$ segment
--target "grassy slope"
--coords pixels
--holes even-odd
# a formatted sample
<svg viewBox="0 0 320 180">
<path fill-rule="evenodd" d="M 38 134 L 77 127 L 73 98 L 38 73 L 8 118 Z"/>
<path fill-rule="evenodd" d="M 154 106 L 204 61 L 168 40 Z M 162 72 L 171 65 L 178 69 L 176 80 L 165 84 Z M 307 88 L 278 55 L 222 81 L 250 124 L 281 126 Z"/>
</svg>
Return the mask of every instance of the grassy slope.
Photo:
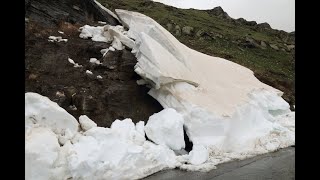
<svg viewBox="0 0 320 180">
<path fill-rule="evenodd" d="M 191 48 L 206 54 L 222 57 L 247 67 L 254 71 L 256 77 L 265 83 L 277 88 L 281 90 L 285 93 L 283 97 L 292 105 L 295 103 L 295 99 L 294 80 L 295 76 L 294 63 L 295 59 L 294 52 L 285 52 L 281 50 L 277 51 L 268 46 L 266 49 L 256 48 L 247 48 L 240 45 L 236 41 L 243 40 L 247 36 L 259 41 L 264 41 L 270 44 L 276 44 L 280 49 L 284 47 L 284 41 L 279 38 L 276 31 L 257 31 L 252 26 L 242 25 L 220 18 L 216 16 L 210 15 L 209 11 L 189 9 L 179 9 L 150 1 L 146 0 L 97 0 L 112 11 L 117 8 L 140 12 L 152 18 L 166 28 L 168 23 L 173 24 L 172 33 L 178 40 Z M 191 36 L 183 35 L 179 36 L 175 35 L 175 25 L 179 25 L 181 28 L 185 26 L 194 26 L 195 32 L 202 30 L 206 32 L 212 32 L 217 34 L 221 34 L 223 38 L 216 37 L 215 39 L 209 38 L 200 38 L 196 36 Z M 288 40 L 292 42 L 286 42 L 294 44 L 294 40 Z"/>
</svg>

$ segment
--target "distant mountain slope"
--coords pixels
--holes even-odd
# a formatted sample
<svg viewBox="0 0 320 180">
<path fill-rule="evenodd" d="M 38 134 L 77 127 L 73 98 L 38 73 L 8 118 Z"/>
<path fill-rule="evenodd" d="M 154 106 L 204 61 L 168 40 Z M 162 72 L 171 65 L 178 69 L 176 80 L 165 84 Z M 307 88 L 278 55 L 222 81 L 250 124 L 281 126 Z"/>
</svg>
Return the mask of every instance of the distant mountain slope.
<svg viewBox="0 0 320 180">
<path fill-rule="evenodd" d="M 233 19 L 219 6 L 211 10 L 180 9 L 159 3 L 146 0 L 97 0 L 112 11 L 117 8 L 140 12 L 151 17 L 172 33 L 179 41 L 196 50 L 214 56 L 222 57 L 247 67 L 254 71 L 256 77 L 260 80 L 284 92 L 284 99 L 288 101 L 292 107 L 295 103 L 295 81 L 294 83 L 295 75 L 295 32 L 289 33 L 282 31 L 271 29 L 270 25 L 266 23 L 257 24 L 255 21 L 247 21 L 243 18 Z"/>
</svg>

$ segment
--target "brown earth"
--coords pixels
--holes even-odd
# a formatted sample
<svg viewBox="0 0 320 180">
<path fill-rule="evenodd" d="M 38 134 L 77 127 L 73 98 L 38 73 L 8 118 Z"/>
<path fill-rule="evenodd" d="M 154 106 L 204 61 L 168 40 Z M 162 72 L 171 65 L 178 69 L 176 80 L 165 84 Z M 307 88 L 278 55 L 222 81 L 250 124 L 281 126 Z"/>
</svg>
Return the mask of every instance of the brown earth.
<svg viewBox="0 0 320 180">
<path fill-rule="evenodd" d="M 92 2 L 91 0 L 77 1 L 65 1 L 63 6 L 57 5 L 58 1 L 47 1 L 35 0 L 29 2 L 29 8 L 26 8 L 26 17 L 29 18 L 25 27 L 25 92 L 35 92 L 47 97 L 58 104 L 65 109 L 77 119 L 81 115 L 85 114 L 100 126 L 109 127 L 115 119 L 131 118 L 135 122 L 142 120 L 147 121 L 149 116 L 163 109 L 157 101 L 147 94 L 149 89 L 143 86 L 139 86 L 136 82 L 139 78 L 134 71 L 134 66 L 136 63 L 136 59 L 128 49 L 121 51 L 108 52 L 108 54 L 103 60 L 100 50 L 111 46 L 108 43 L 94 42 L 89 39 L 83 39 L 79 38 L 78 28 L 86 24 L 93 25 L 97 25 L 97 21 L 107 21 L 96 14 L 88 14 L 81 16 L 81 13 L 67 11 L 74 5 L 81 7 L 85 6 L 77 3 L 87 2 Z M 59 20 L 52 18 L 48 14 L 56 13 L 61 10 L 69 13 L 66 17 Z M 48 42 L 48 36 L 60 36 L 69 40 L 67 42 Z M 89 58 L 96 58 L 102 62 L 102 65 L 95 65 L 89 62 Z M 76 68 L 68 62 L 68 57 L 84 67 Z M 86 70 L 93 72 L 93 75 L 87 75 Z M 46 21 L 41 20 L 40 16 L 46 16 Z M 69 18 L 82 16 L 80 20 Z M 35 8 L 38 4 L 42 4 L 40 9 Z M 103 79 L 97 79 L 97 75 L 101 75 Z M 59 34 L 58 31 L 63 31 L 65 34 Z M 90 11 L 95 13 L 94 8 Z M 55 13 L 50 11 L 55 9 Z M 41 11 L 44 9 L 48 11 Z"/>
</svg>

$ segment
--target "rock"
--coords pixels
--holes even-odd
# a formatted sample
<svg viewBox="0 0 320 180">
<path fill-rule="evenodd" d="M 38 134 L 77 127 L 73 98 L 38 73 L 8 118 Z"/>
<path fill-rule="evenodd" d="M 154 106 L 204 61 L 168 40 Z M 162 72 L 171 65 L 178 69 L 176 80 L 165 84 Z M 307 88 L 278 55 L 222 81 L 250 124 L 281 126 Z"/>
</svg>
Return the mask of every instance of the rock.
<svg viewBox="0 0 320 180">
<path fill-rule="evenodd" d="M 253 48 L 260 48 L 260 46 L 257 42 L 257 41 L 252 38 L 247 36 L 245 39 L 245 41 L 242 45 L 246 46 L 244 47 Z"/>
<path fill-rule="evenodd" d="M 107 12 L 100 8 L 98 4 L 93 0 L 89 0 L 83 1 L 79 0 L 69 1 L 62 0 L 48 1 L 44 2 L 41 0 L 33 0 L 27 2 L 25 7 L 26 11 L 26 17 L 31 19 L 39 23 L 44 26 L 49 27 L 55 26 L 59 25 L 59 22 L 64 21 L 68 22 L 72 24 L 79 23 L 85 24 L 88 20 L 93 18 L 94 21 L 106 21 L 108 24 L 115 25 L 119 24 L 119 21 Z"/>
<path fill-rule="evenodd" d="M 165 26 L 167 26 L 167 30 L 170 31 L 171 31 L 173 27 L 171 23 L 169 23 Z"/>
<path fill-rule="evenodd" d="M 202 30 L 198 30 L 200 31 L 197 31 L 196 35 L 197 37 L 201 37 L 204 33 L 204 31 Z"/>
<path fill-rule="evenodd" d="M 290 51 L 295 49 L 295 45 L 286 45 L 287 50 Z"/>
<path fill-rule="evenodd" d="M 267 46 L 267 44 L 263 41 L 261 41 L 260 44 L 261 47 L 265 49 Z"/>
<path fill-rule="evenodd" d="M 210 34 L 213 38 L 214 37 L 223 38 L 223 35 L 219 33 L 211 31 Z"/>
<path fill-rule="evenodd" d="M 181 29 L 179 25 L 176 25 L 175 28 L 175 35 L 177 36 L 181 36 Z"/>
<path fill-rule="evenodd" d="M 271 29 L 271 27 L 268 23 L 264 22 L 266 23 L 261 23 L 256 25 L 257 28 L 260 29 Z"/>
<path fill-rule="evenodd" d="M 279 50 L 278 46 L 274 44 L 270 44 L 270 47 L 275 50 Z"/>
<path fill-rule="evenodd" d="M 189 26 L 186 26 L 182 28 L 182 33 L 185 35 L 189 35 L 190 36 L 194 34 L 194 28 Z"/>
<path fill-rule="evenodd" d="M 157 144 L 166 146 L 173 150 L 179 150 L 185 147 L 185 144 L 183 130 L 183 126 L 184 120 L 182 115 L 176 112 L 177 111 L 171 108 L 167 108 L 158 113 L 155 114 L 149 117 L 149 119 L 144 129 L 146 133 L 147 137 Z"/>
<path fill-rule="evenodd" d="M 222 18 L 226 19 L 231 20 L 231 17 L 219 6 L 214 8 L 210 10 L 208 10 L 208 12 L 211 16 L 212 15 Z"/>
<path fill-rule="evenodd" d="M 250 26 L 254 26 L 258 24 L 254 21 L 248 21 L 243 18 L 239 18 L 235 20 L 236 22 L 240 24 Z"/>
<path fill-rule="evenodd" d="M 84 131 L 88 131 L 90 129 L 94 127 L 97 127 L 97 124 L 90 119 L 85 115 L 81 115 L 79 118 L 79 122 L 81 127 Z"/>
</svg>

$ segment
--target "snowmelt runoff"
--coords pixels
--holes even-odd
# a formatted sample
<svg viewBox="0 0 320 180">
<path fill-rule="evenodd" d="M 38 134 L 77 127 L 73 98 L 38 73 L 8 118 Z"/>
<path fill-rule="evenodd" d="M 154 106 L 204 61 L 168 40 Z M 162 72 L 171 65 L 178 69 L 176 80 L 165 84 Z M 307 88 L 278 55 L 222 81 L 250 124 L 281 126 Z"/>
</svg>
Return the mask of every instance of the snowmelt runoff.
<svg viewBox="0 0 320 180">
<path fill-rule="evenodd" d="M 245 158 L 260 154 L 269 152 L 295 144 L 295 113 L 290 111 L 288 103 L 281 98 L 282 92 L 261 82 L 255 78 L 252 71 L 235 63 L 221 58 L 209 56 L 191 49 L 182 44 L 167 31 L 152 19 L 142 14 L 123 10 L 116 10 L 117 16 L 124 26 L 112 26 L 108 25 L 95 27 L 86 25 L 80 28 L 81 33 L 78 37 L 104 42 L 111 43 L 112 47 L 100 51 L 104 56 L 108 51 L 121 50 L 126 47 L 131 49 L 138 61 L 133 70 L 143 78 L 136 83 L 151 86 L 149 94 L 160 102 L 165 109 L 149 117 L 146 125 L 143 121 L 134 124 L 131 119 L 115 120 L 109 128 L 99 127 L 85 115 L 80 116 L 78 121 L 55 103 L 51 101 L 46 97 L 30 92 L 25 94 L 25 158 L 26 178 L 31 180 L 58 179 L 139 179 L 164 169 L 180 168 L 185 170 L 208 171 L 215 168 L 215 165 L 232 160 Z M 185 145 L 183 133 L 183 128 L 193 143 L 193 150 L 188 154 L 184 152 Z M 148 138 L 154 142 L 145 140 L 145 134 Z"/>
</svg>

